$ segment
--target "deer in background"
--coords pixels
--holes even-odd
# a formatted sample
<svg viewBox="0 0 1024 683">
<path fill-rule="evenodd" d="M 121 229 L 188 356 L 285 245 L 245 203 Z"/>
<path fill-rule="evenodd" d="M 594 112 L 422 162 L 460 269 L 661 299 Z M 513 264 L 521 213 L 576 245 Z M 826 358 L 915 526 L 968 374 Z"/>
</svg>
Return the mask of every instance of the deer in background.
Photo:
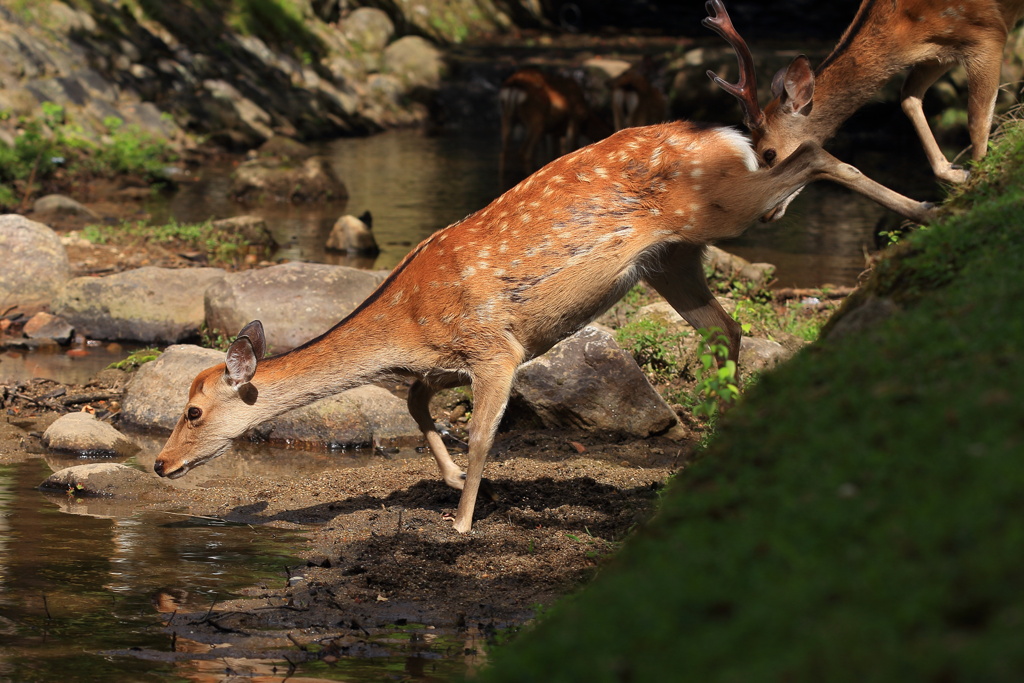
<svg viewBox="0 0 1024 683">
<path fill-rule="evenodd" d="M 1000 80 L 1001 64 L 1008 33 L 1024 14 L 1024 0 L 863 0 L 851 25 L 847 28 L 836 47 L 814 72 L 805 56 L 800 56 L 774 76 L 772 87 L 773 100 L 764 108 L 763 114 L 747 121 L 760 156 L 769 166 L 787 157 L 807 139 L 822 144 L 832 137 L 841 124 L 866 102 L 894 75 L 907 67 L 912 67 L 901 90 L 901 106 L 914 126 L 935 175 L 943 181 L 954 183 L 965 181 L 969 173 L 949 162 L 939 147 L 924 114 L 922 104 L 925 91 L 956 64 L 964 65 L 968 80 L 968 125 L 974 162 L 986 154 Z M 717 1 L 708 3 L 709 11 L 721 3 Z"/>
<path fill-rule="evenodd" d="M 668 116 L 668 102 L 662 90 L 653 84 L 653 65 L 649 57 L 645 56 L 640 65 L 634 65 L 612 80 L 610 84 L 613 119 L 613 126 L 616 131 L 624 128 L 656 124 L 666 120 Z"/>
<path fill-rule="evenodd" d="M 535 67 L 526 67 L 515 72 L 503 82 L 498 95 L 501 118 L 500 174 L 504 175 L 512 149 L 514 132 L 518 126 L 523 130 L 523 138 L 519 146 L 519 163 L 524 176 L 534 171 L 539 144 L 546 142 L 549 149 L 543 152 L 549 159 L 576 149 L 584 135 L 593 140 L 601 139 L 611 132 L 591 111 L 582 88 L 573 78 L 545 72 Z"/>
<path fill-rule="evenodd" d="M 741 329 L 711 293 L 701 265 L 708 243 L 740 235 L 753 221 L 778 219 L 791 197 L 809 182 L 826 178 L 855 190 L 915 221 L 928 222 L 933 209 L 881 186 L 809 141 L 771 169 L 760 167 L 749 140 L 735 129 L 680 122 L 627 129 L 549 163 L 476 213 L 433 234 L 411 251 L 358 309 L 322 335 L 286 353 L 266 358 L 263 327 L 257 320 L 244 327 L 227 351 L 225 362 L 201 372 L 192 383 L 182 415 L 153 465 L 157 475 L 175 478 L 227 451 L 234 437 L 286 411 L 360 385 L 397 377 L 412 378 L 407 408 L 422 431 L 446 485 L 462 491 L 453 525 L 457 532 L 469 532 L 485 464 L 519 367 L 585 326 L 642 279 L 652 286 L 695 328 L 721 328 L 728 338 L 730 361 L 738 359 Z M 430 414 L 430 400 L 439 389 L 471 384 L 474 404 L 465 476 L 450 456 Z M 744 76 L 736 92 L 752 87 L 753 68 L 748 51 L 738 53 Z"/>
</svg>

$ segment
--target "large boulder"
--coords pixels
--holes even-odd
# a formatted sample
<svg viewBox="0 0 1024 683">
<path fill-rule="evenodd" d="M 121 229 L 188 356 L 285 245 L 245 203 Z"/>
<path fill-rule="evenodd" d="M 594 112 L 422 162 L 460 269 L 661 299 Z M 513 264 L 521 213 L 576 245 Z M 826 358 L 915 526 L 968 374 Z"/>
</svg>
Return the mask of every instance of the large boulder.
<svg viewBox="0 0 1024 683">
<path fill-rule="evenodd" d="M 5 309 L 14 306 L 27 308 L 49 304 L 72 275 L 71 266 L 65 249 L 56 233 L 47 226 L 15 214 L 0 215 L 0 251 L 3 255 L 4 263 L 0 271 L 0 301 Z"/>
<path fill-rule="evenodd" d="M 248 322 L 258 319 L 263 322 L 268 344 L 275 353 L 296 347 L 331 328 L 370 295 L 383 279 L 385 275 L 339 266 L 293 262 L 266 268 L 232 273 L 208 289 L 206 295 L 206 318 L 209 328 L 233 337 Z"/>
<path fill-rule="evenodd" d="M 225 275 L 225 270 L 214 268 L 171 269 L 154 267 L 145 267 L 104 277 L 80 277 L 69 281 L 53 302 L 54 312 L 67 320 L 80 332 L 92 338 L 134 340 L 149 343 L 174 343 L 198 336 L 205 317 L 204 294 L 207 288 Z"/>
<path fill-rule="evenodd" d="M 520 369 L 513 389 L 510 414 L 514 419 L 516 411 L 524 411 L 535 416 L 545 427 L 577 430 L 613 438 L 640 438 L 667 433 L 679 424 L 674 412 L 650 384 L 631 356 L 617 345 L 610 333 L 590 325 Z"/>
<path fill-rule="evenodd" d="M 424 97 L 438 90 L 445 68 L 442 53 L 431 43 L 422 37 L 409 35 L 399 39 L 390 44 L 384 51 L 382 73 L 396 75 L 408 91 L 415 96 Z"/>
<path fill-rule="evenodd" d="M 245 202 L 273 201 L 280 202 L 316 202 L 347 199 L 348 189 L 335 173 L 328 159 L 320 156 L 314 156 L 297 162 L 270 157 L 252 159 L 241 164 L 232 177 L 231 196 L 238 200 Z"/>
</svg>

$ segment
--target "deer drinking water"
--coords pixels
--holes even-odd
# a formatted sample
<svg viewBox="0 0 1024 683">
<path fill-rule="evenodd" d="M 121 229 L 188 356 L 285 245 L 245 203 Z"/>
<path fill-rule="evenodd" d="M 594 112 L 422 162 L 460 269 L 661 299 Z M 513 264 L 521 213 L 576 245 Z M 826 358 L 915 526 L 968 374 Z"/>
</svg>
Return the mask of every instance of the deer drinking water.
<svg viewBox="0 0 1024 683">
<path fill-rule="evenodd" d="M 763 114 L 747 121 L 759 155 L 770 165 L 787 157 L 807 139 L 824 144 L 853 113 L 867 102 L 890 78 L 907 67 L 912 67 L 902 87 L 901 104 L 918 135 L 932 170 L 939 179 L 949 182 L 963 182 L 968 172 L 951 164 L 942 152 L 928 124 L 922 105 L 924 93 L 943 75 L 958 63 L 964 66 L 968 81 L 968 126 L 974 162 L 985 156 L 999 87 L 1002 58 L 1009 30 L 1024 16 L 1024 0 L 863 0 L 852 22 L 831 54 L 812 72 L 808 59 L 802 55 L 776 74 L 772 87 L 774 99 L 764 108 Z"/>
<path fill-rule="evenodd" d="M 931 208 L 886 189 L 809 142 L 773 168 L 761 168 L 747 138 L 734 129 L 676 122 L 625 130 L 549 163 L 478 212 L 433 234 L 409 253 L 372 295 L 351 314 L 322 335 L 286 353 L 266 358 L 264 332 L 258 320 L 247 325 L 228 349 L 225 362 L 201 372 L 192 383 L 183 413 L 153 466 L 159 476 L 178 477 L 228 450 L 233 438 L 286 411 L 359 385 L 396 377 L 413 378 L 407 406 L 424 435 L 446 484 L 462 491 L 453 525 L 458 532 L 469 532 L 483 471 L 518 368 L 586 325 L 642 279 L 652 286 L 695 328 L 722 328 L 729 339 L 729 359 L 738 359 L 741 330 L 711 293 L 701 266 L 706 244 L 741 234 L 754 220 L 778 218 L 790 198 L 810 181 L 828 179 L 855 190 L 915 221 L 928 222 Z M 453 462 L 430 415 L 429 402 L 438 389 L 471 384 L 474 403 L 466 474 Z M 739 56 L 748 82 L 753 74 L 748 52 Z"/>
</svg>

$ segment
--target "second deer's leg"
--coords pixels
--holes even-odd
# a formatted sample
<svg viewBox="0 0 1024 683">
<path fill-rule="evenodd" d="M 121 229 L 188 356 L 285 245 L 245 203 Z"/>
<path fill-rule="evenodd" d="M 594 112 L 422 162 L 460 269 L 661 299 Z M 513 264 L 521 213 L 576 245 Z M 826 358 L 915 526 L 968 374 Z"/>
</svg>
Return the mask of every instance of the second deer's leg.
<svg viewBox="0 0 1024 683">
<path fill-rule="evenodd" d="M 432 418 L 429 406 L 431 400 L 437 389 L 418 379 L 411 387 L 407 401 L 409 410 L 424 436 L 438 466 L 443 480 L 448 486 L 460 490 L 464 489 L 464 475 L 460 468 L 454 463 Z"/>
<path fill-rule="evenodd" d="M 991 131 L 1000 82 L 1003 50 L 1006 43 L 1006 34 L 1002 32 L 994 32 L 986 43 L 973 54 L 971 59 L 964 64 L 968 79 L 968 125 L 972 148 L 972 160 L 977 161 L 985 156 Z"/>
<path fill-rule="evenodd" d="M 473 368 L 473 414 L 470 431 L 467 475 L 454 522 L 454 529 L 462 534 L 471 529 L 476 500 L 480 488 L 484 467 L 496 434 L 498 426 L 506 408 L 516 371 L 519 365 L 519 359 L 498 357 L 486 364 L 480 364 Z"/>
<path fill-rule="evenodd" d="M 729 359 L 737 362 L 742 334 L 740 325 L 725 311 L 709 289 L 703 270 L 704 247 L 681 244 L 670 246 L 659 260 L 657 270 L 646 274 L 645 279 L 695 329 L 719 328 L 727 335 L 729 346 Z"/>
<path fill-rule="evenodd" d="M 808 141 L 804 143 L 784 161 L 769 171 L 766 177 L 770 182 L 777 183 L 779 188 L 800 187 L 814 180 L 828 179 L 864 195 L 881 205 L 917 223 L 928 224 L 935 219 L 935 209 L 931 203 L 917 201 L 900 194 L 869 178 L 852 165 L 841 162 L 816 143 Z"/>
<path fill-rule="evenodd" d="M 943 181 L 955 183 L 964 182 L 968 175 L 967 171 L 955 167 L 949 162 L 937 143 L 923 110 L 923 98 L 926 91 L 944 74 L 951 68 L 953 64 L 931 61 L 921 63 L 913 67 L 904 83 L 901 93 L 901 107 L 910 120 L 918 135 L 927 158 L 936 176 Z M 971 93 L 975 92 L 972 85 Z"/>
</svg>

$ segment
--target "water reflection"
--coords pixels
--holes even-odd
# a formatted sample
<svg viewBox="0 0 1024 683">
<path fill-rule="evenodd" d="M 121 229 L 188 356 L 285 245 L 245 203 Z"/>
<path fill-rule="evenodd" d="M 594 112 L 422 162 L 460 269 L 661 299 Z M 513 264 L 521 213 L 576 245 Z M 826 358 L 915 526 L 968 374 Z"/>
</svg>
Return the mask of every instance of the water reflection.
<svg viewBox="0 0 1024 683">
<path fill-rule="evenodd" d="M 230 597 L 233 590 L 262 581 L 285 581 L 283 567 L 299 563 L 285 552 L 292 541 L 279 530 L 196 523 L 163 514 L 132 515 L 127 507 L 107 515 L 65 515 L 33 489 L 51 472 L 40 458 L 0 468 L 0 631 L 4 636 L 0 650 L 0 679 L 24 681 L 54 681 L 72 676 L 80 680 L 129 681 L 165 680 L 175 664 L 100 656 L 104 651 L 142 647 L 165 652 L 171 649 L 171 638 L 165 631 L 158 611 L 172 604 L 179 610 L 207 610 L 213 601 Z"/>
</svg>

